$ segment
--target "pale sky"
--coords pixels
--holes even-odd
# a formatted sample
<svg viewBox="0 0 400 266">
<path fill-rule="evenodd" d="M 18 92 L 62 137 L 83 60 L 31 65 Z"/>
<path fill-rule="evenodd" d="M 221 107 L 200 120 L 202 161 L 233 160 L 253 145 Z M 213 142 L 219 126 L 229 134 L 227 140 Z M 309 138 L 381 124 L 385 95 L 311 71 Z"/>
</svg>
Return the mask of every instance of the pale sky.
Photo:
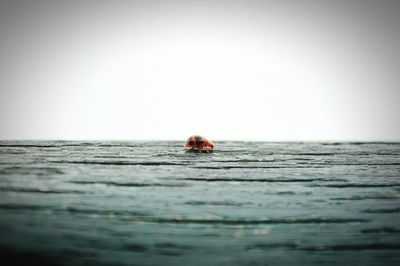
<svg viewBox="0 0 400 266">
<path fill-rule="evenodd" d="M 0 7 L 0 139 L 49 139 L 184 140 L 192 134 L 200 134 L 211 140 L 321 141 L 360 140 L 400 140 L 400 89 L 400 1 L 294 1 L 1 1 Z"/>
</svg>

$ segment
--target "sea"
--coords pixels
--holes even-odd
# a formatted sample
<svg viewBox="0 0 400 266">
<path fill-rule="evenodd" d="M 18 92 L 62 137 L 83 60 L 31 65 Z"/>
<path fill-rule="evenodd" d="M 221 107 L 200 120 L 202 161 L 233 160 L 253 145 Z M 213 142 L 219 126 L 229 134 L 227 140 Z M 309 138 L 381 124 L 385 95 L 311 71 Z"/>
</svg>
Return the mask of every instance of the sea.
<svg viewBox="0 0 400 266">
<path fill-rule="evenodd" d="M 0 141 L 0 255 L 5 265 L 176 265 L 223 265 L 400 265 L 400 143 L 378 142 L 252 142 L 216 141 L 214 153 L 204 154 L 184 153 L 183 141 Z"/>
</svg>

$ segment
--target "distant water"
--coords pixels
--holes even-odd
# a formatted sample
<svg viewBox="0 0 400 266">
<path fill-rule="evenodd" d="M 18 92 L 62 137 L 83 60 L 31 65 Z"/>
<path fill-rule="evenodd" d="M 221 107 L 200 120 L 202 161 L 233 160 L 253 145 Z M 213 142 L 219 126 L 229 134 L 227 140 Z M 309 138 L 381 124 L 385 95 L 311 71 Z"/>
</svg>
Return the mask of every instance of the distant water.
<svg viewBox="0 0 400 266">
<path fill-rule="evenodd" d="M 400 265 L 400 143 L 278 143 L 256 142 L 216 142 L 216 151 L 212 154 L 184 154 L 182 142 L 139 142 L 1 141 L 0 146 L 0 253 L 2 260 L 9 259 L 15 263 L 28 265 L 178 265 Z"/>
</svg>

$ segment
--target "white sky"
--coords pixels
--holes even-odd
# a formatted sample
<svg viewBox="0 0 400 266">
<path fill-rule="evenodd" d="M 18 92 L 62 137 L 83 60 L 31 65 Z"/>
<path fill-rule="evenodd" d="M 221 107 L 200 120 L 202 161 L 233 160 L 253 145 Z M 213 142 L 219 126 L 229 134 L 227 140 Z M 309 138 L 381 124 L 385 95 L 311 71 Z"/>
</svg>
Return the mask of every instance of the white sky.
<svg viewBox="0 0 400 266">
<path fill-rule="evenodd" d="M 207 1 L 200 2 L 184 1 L 42 1 L 11 2 L 0 7 L 0 55 L 3 59 L 0 63 L 0 139 L 168 139 L 185 140 L 189 135 L 200 134 L 213 140 L 400 140 L 399 112 L 400 54 L 400 5 L 393 1 Z"/>
</svg>

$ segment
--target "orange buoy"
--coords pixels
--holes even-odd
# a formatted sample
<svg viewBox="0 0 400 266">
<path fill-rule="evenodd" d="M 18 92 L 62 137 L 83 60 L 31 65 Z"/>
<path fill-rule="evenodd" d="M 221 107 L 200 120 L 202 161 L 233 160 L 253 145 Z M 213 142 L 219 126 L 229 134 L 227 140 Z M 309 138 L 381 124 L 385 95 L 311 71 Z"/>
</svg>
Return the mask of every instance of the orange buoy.
<svg viewBox="0 0 400 266">
<path fill-rule="evenodd" d="M 214 144 L 210 141 L 201 136 L 197 135 L 195 135 L 188 138 L 184 146 L 185 151 L 188 152 L 196 152 L 200 153 L 204 152 L 208 153 L 213 152 L 214 146 Z"/>
</svg>

